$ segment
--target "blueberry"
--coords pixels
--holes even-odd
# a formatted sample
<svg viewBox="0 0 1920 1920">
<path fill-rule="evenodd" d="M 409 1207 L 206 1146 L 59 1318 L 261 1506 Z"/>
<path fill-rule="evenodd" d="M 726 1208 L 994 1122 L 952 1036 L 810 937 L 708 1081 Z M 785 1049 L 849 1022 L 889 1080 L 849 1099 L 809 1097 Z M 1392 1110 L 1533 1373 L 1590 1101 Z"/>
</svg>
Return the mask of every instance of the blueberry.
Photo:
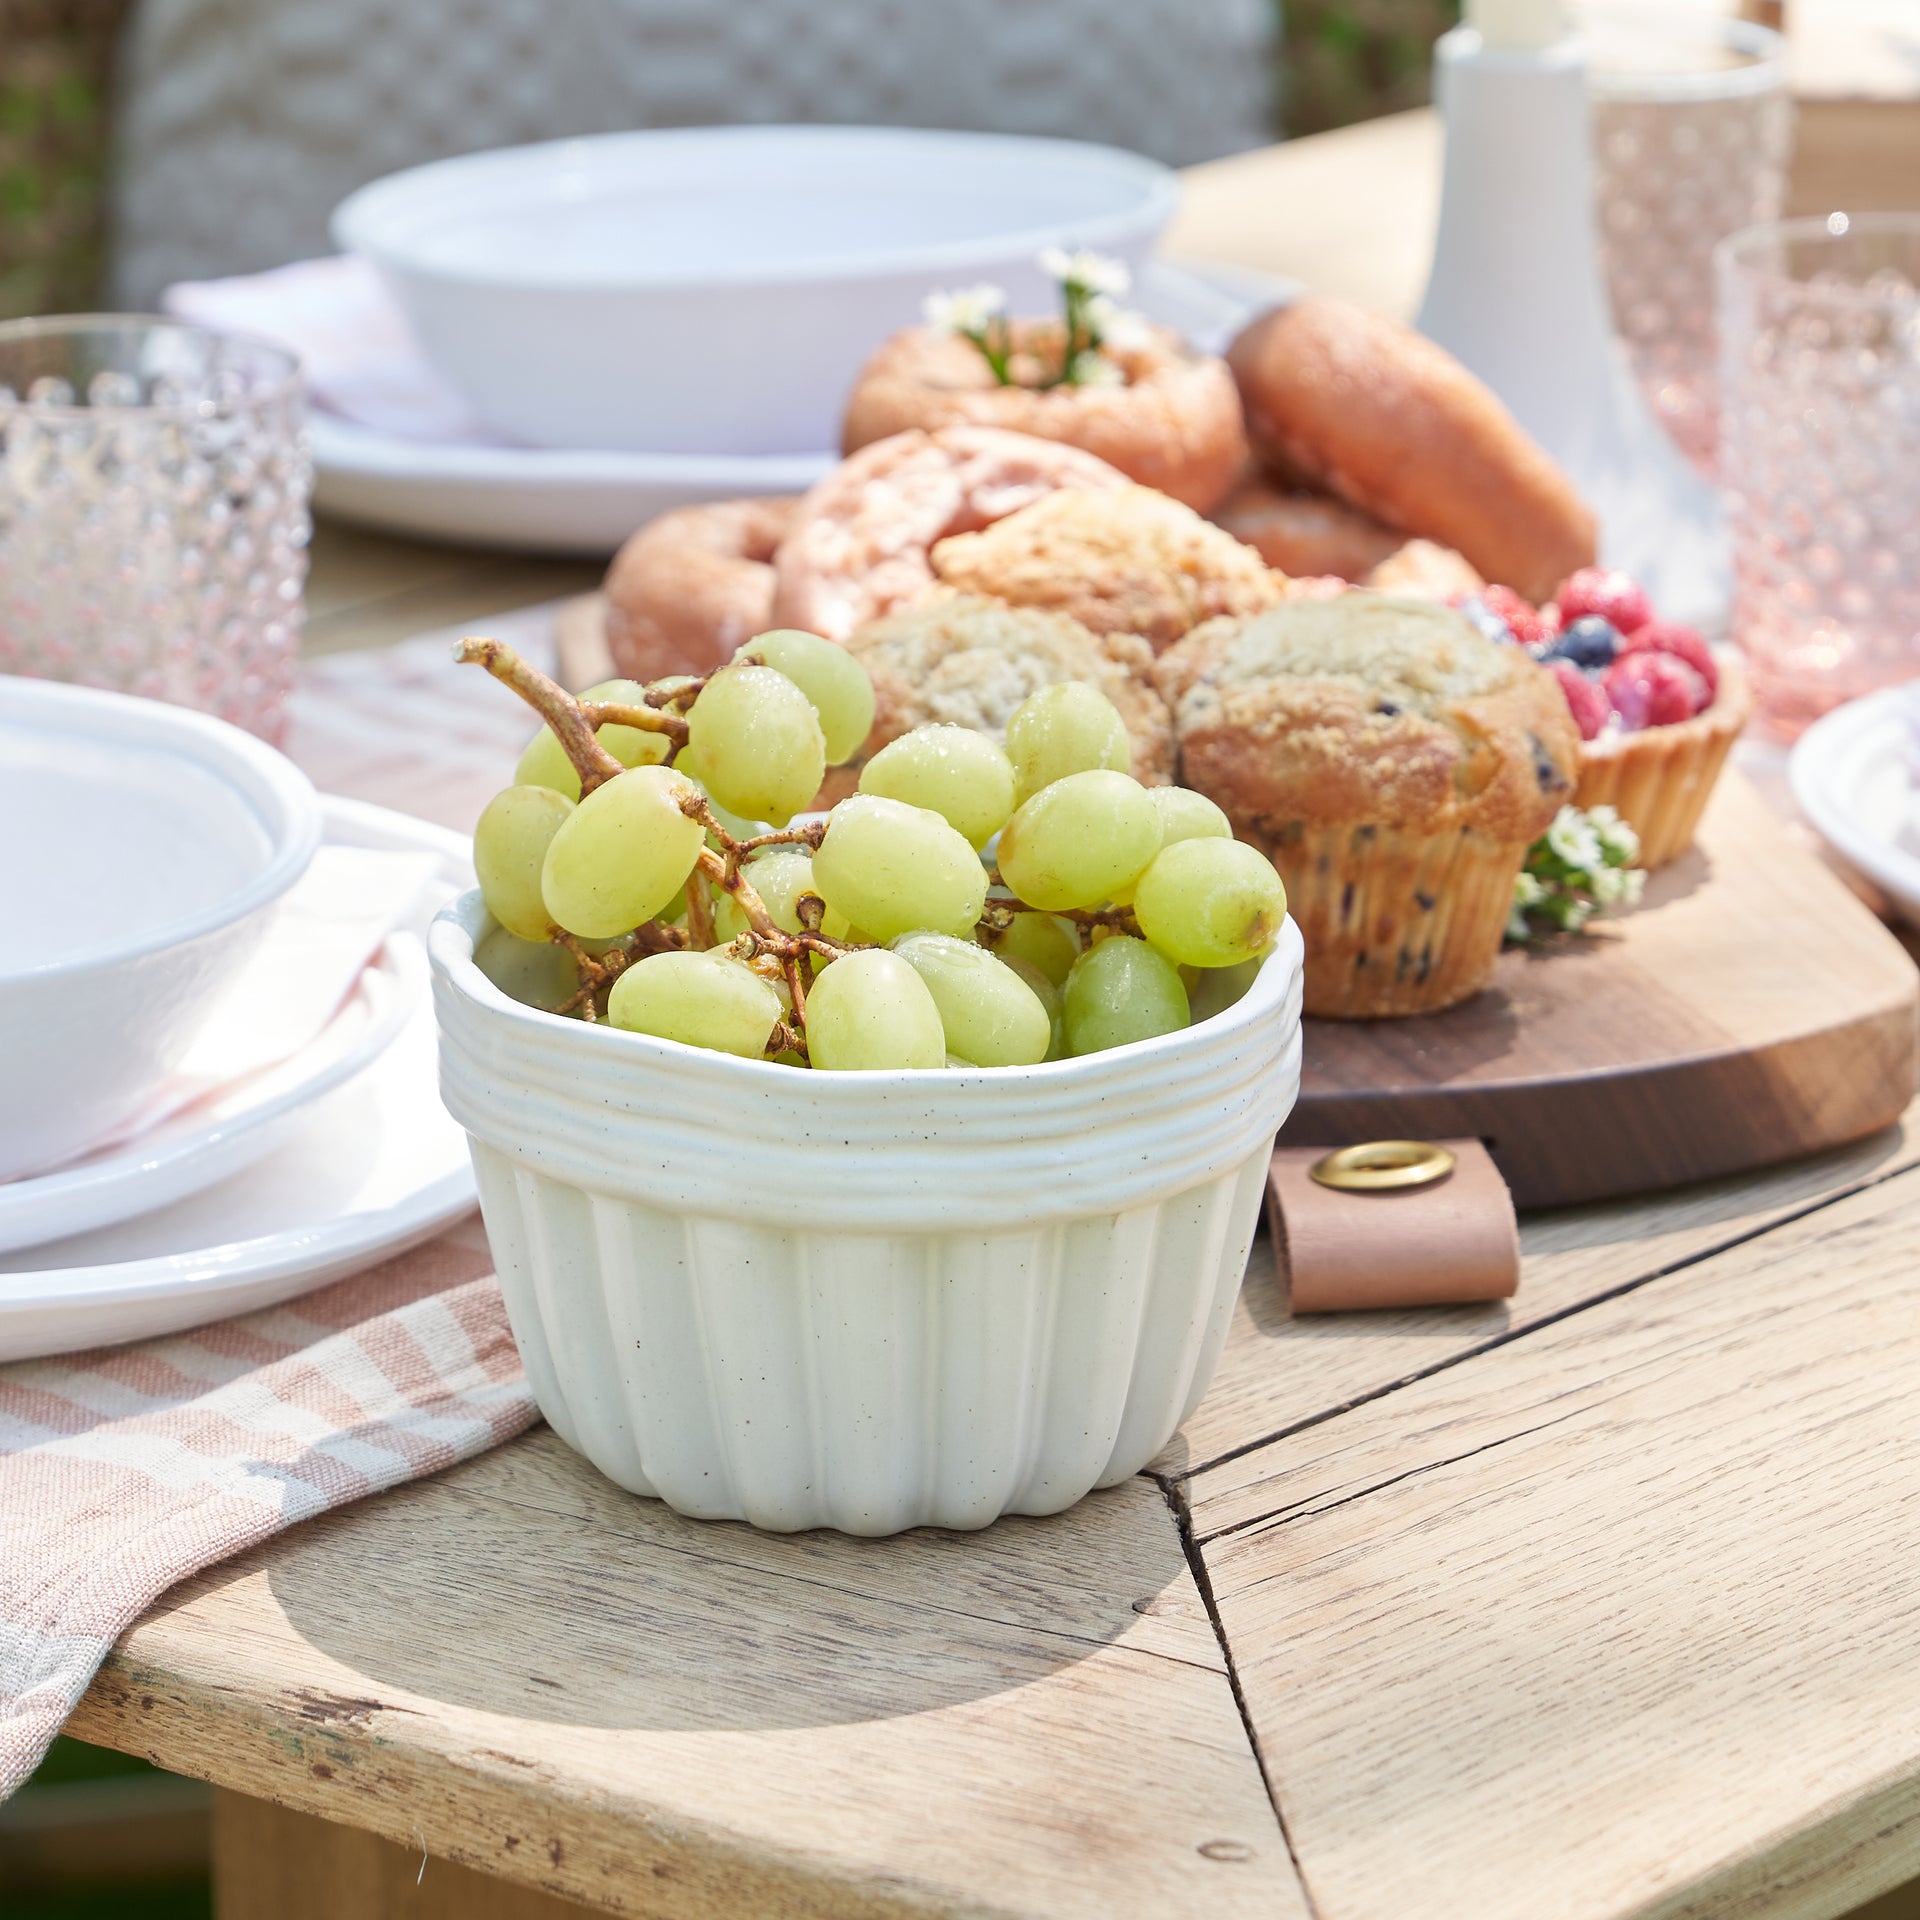
<svg viewBox="0 0 1920 1920">
<path fill-rule="evenodd" d="M 1576 620 L 1546 646 L 1541 657 L 1547 659 L 1563 656 L 1584 671 L 1596 671 L 1609 666 L 1621 651 L 1624 643 L 1617 629 L 1605 617 L 1590 615 Z"/>
<path fill-rule="evenodd" d="M 1514 635 L 1504 619 L 1479 595 L 1463 597 L 1456 603 L 1456 607 L 1484 637 L 1498 642 L 1513 643 Z"/>
</svg>

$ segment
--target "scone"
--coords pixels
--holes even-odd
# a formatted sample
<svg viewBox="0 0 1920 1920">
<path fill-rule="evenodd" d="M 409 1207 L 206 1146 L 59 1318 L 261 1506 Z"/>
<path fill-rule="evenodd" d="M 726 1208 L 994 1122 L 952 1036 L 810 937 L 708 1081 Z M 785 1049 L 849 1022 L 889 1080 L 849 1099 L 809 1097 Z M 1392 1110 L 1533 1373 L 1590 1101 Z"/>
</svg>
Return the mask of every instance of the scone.
<svg viewBox="0 0 1920 1920">
<path fill-rule="evenodd" d="M 951 536 L 932 548 L 931 563 L 939 580 L 962 592 L 1065 613 L 1093 632 L 1140 634 L 1158 653 L 1208 618 L 1254 612 L 1279 601 L 1287 583 L 1254 550 L 1175 500 L 1144 487 L 1105 492 L 1063 491 L 1044 496 L 980 531 Z"/>
<path fill-rule="evenodd" d="M 1500 950 L 1516 877 L 1527 849 L 1573 793 L 1579 737 L 1555 682 L 1520 649 L 1483 637 L 1461 613 L 1436 603 L 1351 591 L 1332 598 L 1290 600 L 1258 615 L 1211 621 L 1158 660 L 1154 677 L 1172 707 L 1184 780 L 1225 809 L 1237 835 L 1268 853 L 1283 876 L 1306 945 L 1305 1011 L 1324 1017 L 1389 1017 L 1440 1009 L 1465 1000 L 1487 984 Z"/>
<path fill-rule="evenodd" d="M 1003 743 L 1007 721 L 1030 693 L 1058 681 L 1080 681 L 1097 687 L 1119 711 L 1132 743 L 1131 773 L 1146 784 L 1165 784 L 1172 779 L 1175 755 L 1166 703 L 1148 682 L 1151 652 L 1136 635 L 1096 636 L 1065 615 L 951 595 L 941 595 L 861 627 L 843 643 L 868 671 L 876 696 L 875 722 L 863 750 L 848 766 L 830 769 L 821 804 L 831 804 L 855 789 L 861 766 L 887 743 L 918 726 L 941 722 L 973 728 Z"/>
</svg>

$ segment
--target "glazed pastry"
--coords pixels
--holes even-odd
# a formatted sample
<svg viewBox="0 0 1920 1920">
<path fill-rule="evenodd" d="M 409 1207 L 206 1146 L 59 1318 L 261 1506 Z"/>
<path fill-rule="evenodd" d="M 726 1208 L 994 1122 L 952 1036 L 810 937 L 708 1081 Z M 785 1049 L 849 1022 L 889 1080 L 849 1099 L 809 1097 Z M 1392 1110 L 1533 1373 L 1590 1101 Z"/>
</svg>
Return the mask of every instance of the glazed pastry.
<svg viewBox="0 0 1920 1920">
<path fill-rule="evenodd" d="M 863 752 L 847 767 L 829 770 L 825 805 L 853 790 L 863 763 L 890 741 L 920 725 L 939 722 L 971 727 L 1003 742 L 1007 719 L 1030 693 L 1059 681 L 1081 681 L 1097 687 L 1119 711 L 1132 744 L 1131 773 L 1146 784 L 1166 784 L 1174 774 L 1172 727 L 1165 703 L 1149 682 L 1151 654 L 1144 641 L 1133 635 L 1096 636 L 1063 614 L 944 593 L 859 629 L 844 643 L 866 668 L 875 688 L 876 718 Z"/>
<path fill-rule="evenodd" d="M 1239 384 L 1250 440 L 1268 466 L 1296 482 L 1332 491 L 1378 520 L 1459 551 L 1480 574 L 1537 600 L 1595 556 L 1595 520 L 1562 471 L 1521 429 L 1488 389 L 1438 347 L 1411 330 L 1354 306 L 1323 298 L 1307 298 L 1259 317 L 1232 343 L 1227 356 Z"/>
<path fill-rule="evenodd" d="M 770 627 L 774 586 L 773 553 L 792 522 L 796 497 L 729 500 L 671 511 L 646 524 L 623 545 L 610 566 L 604 586 L 606 637 L 620 675 L 643 682 L 680 673 L 703 673 L 725 662 L 745 640 Z"/>
<path fill-rule="evenodd" d="M 1252 612 L 1277 602 L 1287 584 L 1253 550 L 1178 502 L 1144 487 L 1114 492 L 1057 492 L 979 532 L 947 538 L 932 551 L 933 570 L 943 583 L 963 592 L 1065 612 L 1094 632 L 1140 634 L 1158 652 L 1202 622 L 1222 614 Z"/>
<path fill-rule="evenodd" d="M 1221 499 L 1248 458 L 1239 394 L 1223 360 L 1194 352 L 1168 329 L 1141 327 L 1138 343 L 1104 345 L 1101 356 L 1121 377 L 1112 385 L 1037 386 L 1062 357 L 1063 328 L 1055 319 L 1013 322 L 1015 384 L 1001 385 L 971 341 L 932 326 L 907 329 L 886 341 L 863 369 L 848 405 L 842 437 L 846 454 L 899 431 L 965 425 L 1000 428 L 1072 445 L 1092 453 L 1136 481 L 1204 512 Z"/>
<path fill-rule="evenodd" d="M 1482 636 L 1463 615 L 1440 604 L 1351 591 L 1328 599 L 1292 599 L 1262 613 L 1207 623 L 1158 660 L 1154 677 L 1172 707 L 1184 781 L 1221 805 L 1239 836 L 1268 853 L 1282 874 L 1306 948 L 1305 1010 L 1326 1017 L 1388 1017 L 1444 1009 L 1486 986 L 1500 951 L 1516 878 L 1528 847 L 1573 795 L 1578 736 L 1554 681 L 1519 649 Z"/>
<path fill-rule="evenodd" d="M 1117 491 L 1130 484 L 1118 470 L 1076 447 L 991 428 L 953 427 L 930 433 L 912 429 L 872 443 L 847 459 L 803 496 L 775 558 L 774 623 L 842 639 L 867 622 L 910 604 L 935 585 L 928 552 L 948 535 L 980 529 L 1058 489 Z"/>
</svg>

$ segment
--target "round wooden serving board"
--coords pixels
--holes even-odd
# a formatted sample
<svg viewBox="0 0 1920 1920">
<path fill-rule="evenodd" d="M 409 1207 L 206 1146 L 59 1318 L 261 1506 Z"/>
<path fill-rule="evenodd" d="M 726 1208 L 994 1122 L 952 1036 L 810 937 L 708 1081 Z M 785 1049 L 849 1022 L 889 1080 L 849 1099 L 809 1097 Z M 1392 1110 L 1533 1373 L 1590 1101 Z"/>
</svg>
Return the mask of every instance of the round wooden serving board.
<svg viewBox="0 0 1920 1920">
<path fill-rule="evenodd" d="M 1383 1137 L 1483 1138 L 1522 1207 L 1541 1207 L 1647 1191 L 1770 1164 L 1849 1141 L 1892 1123 L 1912 1098 L 1920 1065 L 1920 973 L 1903 948 L 1814 854 L 1792 839 L 1746 782 L 1731 773 L 1721 779 L 1694 850 L 1651 878 L 1640 909 L 1540 949 L 1507 951 L 1489 990 L 1450 1012 L 1389 1022 L 1307 1021 L 1301 1094 L 1280 1143 L 1336 1145 Z"/>
</svg>

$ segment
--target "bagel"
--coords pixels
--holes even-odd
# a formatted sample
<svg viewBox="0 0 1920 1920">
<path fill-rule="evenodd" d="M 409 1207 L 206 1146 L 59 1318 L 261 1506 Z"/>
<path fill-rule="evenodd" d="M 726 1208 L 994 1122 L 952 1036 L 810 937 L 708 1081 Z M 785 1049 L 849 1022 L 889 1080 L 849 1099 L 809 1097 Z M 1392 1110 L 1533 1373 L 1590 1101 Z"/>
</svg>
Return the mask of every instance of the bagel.
<svg viewBox="0 0 1920 1920">
<path fill-rule="evenodd" d="M 1222 528 L 1257 551 L 1268 565 L 1291 576 L 1338 576 L 1357 583 L 1398 550 L 1406 536 L 1351 505 L 1326 493 L 1283 490 L 1255 472 L 1245 477 L 1209 516 Z"/>
<path fill-rule="evenodd" d="M 1384 523 L 1458 551 L 1485 578 L 1511 587 L 1533 602 L 1545 601 L 1568 574 L 1595 561 L 1595 522 L 1564 473 L 1522 430 L 1490 391 L 1440 348 L 1409 329 L 1342 302 L 1313 296 L 1269 312 L 1245 328 L 1226 355 L 1239 386 L 1249 435 L 1262 458 L 1286 476 L 1334 492 Z"/>
<path fill-rule="evenodd" d="M 1064 330 L 1058 321 L 1014 322 L 1015 371 L 1029 370 L 1029 381 L 1001 386 L 976 346 L 962 336 L 928 327 L 909 328 L 889 338 L 864 366 L 848 404 L 842 435 L 846 454 L 904 430 L 968 426 L 999 428 L 1080 447 L 1133 479 L 1205 513 L 1227 493 L 1248 454 L 1240 401 L 1233 377 L 1222 359 L 1195 353 L 1170 329 L 1141 327 L 1139 343 L 1102 347 L 1102 355 L 1123 377 L 1113 385 L 1037 386 L 1043 368 L 1058 367 Z"/>
<path fill-rule="evenodd" d="M 926 596 L 935 585 L 929 554 L 935 543 L 949 535 L 978 530 L 1051 492 L 1066 488 L 1116 492 L 1130 485 L 1123 474 L 1094 455 L 1060 443 L 990 428 L 952 427 L 931 433 L 912 429 L 866 445 L 803 495 L 774 559 L 773 623 L 843 640 L 858 627 Z"/>
<path fill-rule="evenodd" d="M 604 584 L 607 643 L 619 675 L 644 682 L 680 673 L 704 673 L 728 661 L 743 642 L 773 625 L 774 552 L 792 522 L 800 500 L 791 496 L 730 500 L 672 510 L 648 523 L 626 541 L 613 560 Z"/>
</svg>

